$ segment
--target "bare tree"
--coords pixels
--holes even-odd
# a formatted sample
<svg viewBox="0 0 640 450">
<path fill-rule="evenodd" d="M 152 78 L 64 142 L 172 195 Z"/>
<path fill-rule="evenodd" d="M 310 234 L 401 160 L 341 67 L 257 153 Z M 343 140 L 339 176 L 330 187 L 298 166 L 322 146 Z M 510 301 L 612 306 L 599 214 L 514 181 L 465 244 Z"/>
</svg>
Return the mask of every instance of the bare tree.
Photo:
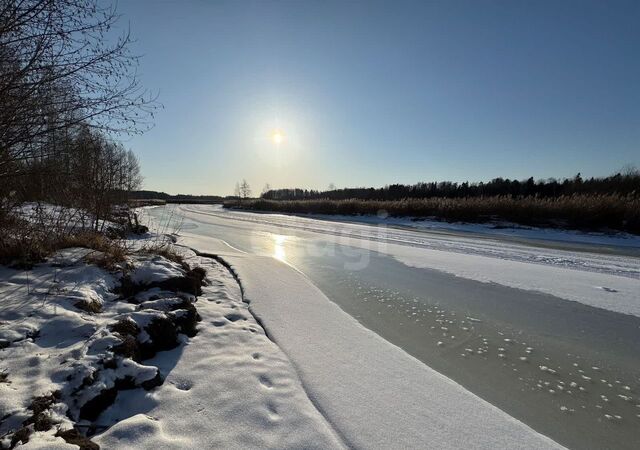
<svg viewBox="0 0 640 450">
<path fill-rule="evenodd" d="M 149 128 L 156 104 L 154 97 L 141 87 L 136 76 L 138 58 L 129 51 L 131 38 L 128 32 L 114 40 L 107 37 L 119 18 L 114 8 L 106 6 L 99 0 L 0 0 L 0 180 L 9 179 L 21 173 L 24 166 L 18 163 L 55 151 L 55 143 L 69 128 L 82 124 L 109 132 L 122 133 L 139 133 Z"/>
<path fill-rule="evenodd" d="M 245 199 L 251 196 L 252 191 L 249 184 L 247 183 L 246 179 L 243 179 L 240 185 L 240 197 L 244 199 Z"/>
<path fill-rule="evenodd" d="M 261 194 L 262 196 L 271 190 L 271 187 L 269 183 L 266 183 L 263 188 Z"/>
<path fill-rule="evenodd" d="M 93 222 L 93 228 L 97 231 L 102 231 L 105 221 L 111 219 L 114 215 L 114 207 L 126 204 L 129 192 L 140 188 L 142 181 L 138 160 L 132 152 L 127 150 L 120 144 L 109 140 L 99 133 L 93 131 L 89 128 L 85 128 L 76 138 L 69 153 L 69 171 L 67 175 L 72 181 L 72 196 L 76 199 L 75 203 L 85 211 L 90 212 Z"/>
</svg>

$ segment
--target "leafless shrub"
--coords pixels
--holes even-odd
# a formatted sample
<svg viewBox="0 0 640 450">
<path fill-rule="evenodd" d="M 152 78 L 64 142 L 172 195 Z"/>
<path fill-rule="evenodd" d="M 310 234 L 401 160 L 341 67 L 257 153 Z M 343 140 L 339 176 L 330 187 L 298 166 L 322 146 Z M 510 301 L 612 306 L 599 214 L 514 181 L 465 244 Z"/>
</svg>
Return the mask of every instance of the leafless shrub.
<svg viewBox="0 0 640 450">
<path fill-rule="evenodd" d="M 162 256 L 183 266 L 186 270 L 190 269 L 184 260 L 184 251 L 179 247 L 174 244 L 174 236 L 179 233 L 183 222 L 183 217 L 176 218 L 174 208 L 169 208 L 165 210 L 166 214 L 161 217 L 158 223 L 150 224 L 153 237 L 145 241 L 139 252 L 145 254 L 154 254 Z"/>
</svg>

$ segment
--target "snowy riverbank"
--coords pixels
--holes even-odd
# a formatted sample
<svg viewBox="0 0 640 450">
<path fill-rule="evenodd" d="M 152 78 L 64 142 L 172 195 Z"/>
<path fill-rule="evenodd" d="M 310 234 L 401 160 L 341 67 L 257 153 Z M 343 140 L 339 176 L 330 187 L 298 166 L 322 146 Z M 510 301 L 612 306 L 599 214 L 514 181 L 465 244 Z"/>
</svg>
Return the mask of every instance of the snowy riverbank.
<svg viewBox="0 0 640 450">
<path fill-rule="evenodd" d="M 229 263 L 239 278 L 250 310 L 259 320 L 272 340 L 278 344 L 293 363 L 310 399 L 348 446 L 356 448 L 419 448 L 426 446 L 437 448 L 561 448 L 555 443 L 441 375 L 365 328 L 330 301 L 306 277 L 287 265 L 272 258 L 249 255 L 238 252 L 219 240 L 186 235 L 178 241 L 206 253 L 219 255 Z"/>
<path fill-rule="evenodd" d="M 635 449 L 638 383 L 635 374 L 637 363 L 638 298 L 640 259 L 624 253 L 588 251 L 571 247 L 560 248 L 525 244 L 497 238 L 490 239 L 459 233 L 436 233 L 279 215 L 230 211 L 210 206 L 181 205 L 150 210 L 151 219 L 163 224 L 167 217 L 181 222 L 181 235 L 196 238 L 195 247 L 202 248 L 215 237 L 226 241 L 215 250 L 226 259 L 240 255 L 244 261 L 263 256 L 265 261 L 276 259 L 304 273 L 337 306 L 368 329 L 531 428 L 570 448 L 599 448 L 608 446 Z M 332 317 L 315 328 L 332 330 Z M 280 315 L 287 318 L 290 313 L 283 308 Z M 287 338 L 277 341 L 284 349 Z M 281 279 L 274 273 L 269 278 Z M 295 326 L 282 323 L 282 328 Z"/>
<path fill-rule="evenodd" d="M 341 441 L 309 401 L 290 362 L 275 344 L 268 339 L 243 302 L 237 282 L 222 264 L 184 251 L 184 263 L 206 270 L 207 281 L 189 292 L 189 275 L 184 265 L 159 256 L 134 254 L 128 258 L 127 284 L 119 273 L 112 273 L 87 262 L 88 249 L 65 249 L 28 271 L 0 268 L 0 434 L 2 448 L 132 448 L 341 448 Z"/>
<path fill-rule="evenodd" d="M 186 266 L 159 256 L 135 254 L 128 257 L 127 280 L 87 262 L 85 249 L 66 249 L 29 271 L 0 269 L 0 331 L 4 349 L 0 350 L 0 370 L 3 374 L 0 430 L 4 447 L 45 448 L 77 448 L 82 437 L 74 429 L 89 435 L 84 448 L 304 448 L 465 448 L 556 448 L 560 446 L 363 327 L 331 301 L 303 274 L 275 258 L 243 253 L 216 239 L 184 234 L 177 241 L 186 265 L 206 271 L 206 282 L 191 292 L 175 293 L 176 279 L 189 275 Z M 156 346 L 150 352 L 145 343 L 163 340 L 148 327 L 155 318 L 170 318 L 176 323 L 192 312 L 186 304 L 195 305 L 200 321 L 176 328 L 175 342 Z M 137 331 L 126 331 L 121 324 L 130 323 Z"/>
</svg>

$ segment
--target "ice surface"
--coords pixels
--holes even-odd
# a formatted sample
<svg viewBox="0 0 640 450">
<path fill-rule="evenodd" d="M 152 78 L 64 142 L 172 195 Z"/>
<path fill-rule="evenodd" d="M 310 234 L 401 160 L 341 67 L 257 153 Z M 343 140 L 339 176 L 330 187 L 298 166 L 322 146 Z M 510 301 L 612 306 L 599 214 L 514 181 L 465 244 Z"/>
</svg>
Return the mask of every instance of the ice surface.
<svg viewBox="0 0 640 450">
<path fill-rule="evenodd" d="M 210 206 L 189 205 L 179 207 L 179 213 L 205 223 L 222 224 L 234 224 L 256 230 L 273 229 L 276 234 L 288 229 L 311 233 L 328 242 L 386 254 L 409 266 L 437 270 L 473 280 L 546 293 L 561 298 L 617 312 L 640 316 L 640 257 L 572 251 L 528 246 L 512 242 L 450 234 L 439 234 L 379 226 L 312 219 L 305 217 L 225 211 Z M 640 236 L 622 237 L 599 235 L 599 240 L 613 246 L 623 242 L 632 247 L 640 247 Z M 573 236 L 572 233 L 557 231 L 558 236 Z M 186 231 L 183 236 L 197 236 Z"/>
</svg>

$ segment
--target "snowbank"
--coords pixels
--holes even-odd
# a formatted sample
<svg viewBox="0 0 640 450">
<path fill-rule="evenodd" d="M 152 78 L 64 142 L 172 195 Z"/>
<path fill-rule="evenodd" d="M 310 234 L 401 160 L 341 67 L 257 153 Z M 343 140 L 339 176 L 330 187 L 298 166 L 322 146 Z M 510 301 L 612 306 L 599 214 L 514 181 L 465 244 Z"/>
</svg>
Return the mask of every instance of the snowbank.
<svg viewBox="0 0 640 450">
<path fill-rule="evenodd" d="M 239 287 L 226 268 L 209 258 L 189 259 L 190 264 L 206 268 L 211 281 L 198 299 L 198 311 L 202 319 L 196 336 L 176 349 L 158 354 L 149 364 L 157 365 L 166 376 L 164 384 L 150 392 L 139 389 L 122 396 L 98 418 L 100 423 L 114 425 L 95 439 L 103 448 L 162 449 L 205 448 L 246 449 L 250 448 L 307 449 L 341 448 L 342 444 L 331 428 L 309 401 L 289 360 L 265 335 L 263 330 L 242 301 Z"/>
<path fill-rule="evenodd" d="M 228 269 L 212 259 L 195 257 L 192 252 L 185 252 L 189 265 L 207 269 L 208 283 L 198 287 L 197 316 L 201 321 L 196 323 L 193 292 L 167 290 L 161 286 L 190 286 L 181 282 L 196 270 L 147 252 L 128 257 L 129 273 L 110 273 L 85 261 L 90 249 L 65 249 L 27 272 L 0 267 L 0 448 L 55 449 L 78 449 L 61 436 L 81 431 L 104 448 L 154 449 L 161 448 L 264 448 L 315 449 L 344 448 L 340 438 L 309 400 L 289 359 L 266 335 L 241 298 L 240 288 Z M 186 326 L 197 323 L 195 331 Z"/>
</svg>

